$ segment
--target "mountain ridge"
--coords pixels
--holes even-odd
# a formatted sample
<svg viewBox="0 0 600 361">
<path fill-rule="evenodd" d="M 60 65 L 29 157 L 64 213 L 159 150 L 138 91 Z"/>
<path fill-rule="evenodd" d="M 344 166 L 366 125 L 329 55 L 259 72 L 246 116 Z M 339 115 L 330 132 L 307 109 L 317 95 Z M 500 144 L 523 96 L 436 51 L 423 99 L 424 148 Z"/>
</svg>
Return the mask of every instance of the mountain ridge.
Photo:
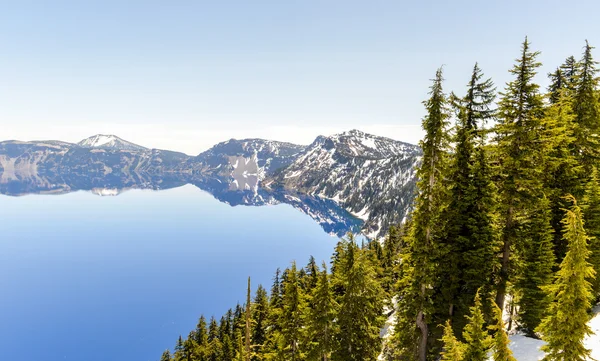
<svg viewBox="0 0 600 361">
<path fill-rule="evenodd" d="M 370 237 L 383 236 L 390 225 L 403 222 L 410 210 L 416 187 L 415 167 L 420 162 L 421 152 L 418 146 L 388 138 L 374 135 L 355 129 L 328 136 L 318 136 L 309 146 L 257 138 L 233 139 L 218 143 L 194 157 L 182 153 L 143 147 L 113 135 L 98 134 L 76 143 L 56 141 L 0 141 L 0 183 L 45 175 L 70 175 L 75 176 L 92 175 L 97 178 L 126 176 L 130 174 L 189 174 L 217 180 L 226 187 L 222 191 L 235 192 L 247 192 L 246 198 L 264 196 L 264 191 L 275 192 L 281 191 L 329 200 L 337 203 L 348 212 L 364 221 L 363 233 Z"/>
</svg>

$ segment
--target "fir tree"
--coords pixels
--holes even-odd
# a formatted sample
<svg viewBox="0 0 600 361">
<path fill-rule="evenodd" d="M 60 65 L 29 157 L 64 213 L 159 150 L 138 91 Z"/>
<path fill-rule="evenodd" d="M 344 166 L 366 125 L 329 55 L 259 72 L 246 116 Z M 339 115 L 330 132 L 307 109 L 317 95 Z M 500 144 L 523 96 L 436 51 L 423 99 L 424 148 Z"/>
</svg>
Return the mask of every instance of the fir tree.
<svg viewBox="0 0 600 361">
<path fill-rule="evenodd" d="M 588 238 L 585 231 L 582 213 L 574 198 L 570 198 L 574 205 L 567 211 L 563 220 L 564 229 L 563 234 L 568 243 L 568 251 L 560 266 L 553 284 L 547 288 L 553 300 L 547 316 L 538 328 L 546 344 L 541 348 L 546 354 L 544 361 L 580 361 L 587 360 L 590 356 L 590 350 L 586 349 L 583 344 L 584 337 L 593 333 L 587 323 L 589 318 L 588 311 L 591 306 L 592 291 L 590 281 L 594 276 L 594 270 L 587 260 L 590 254 L 588 247 Z"/>
<path fill-rule="evenodd" d="M 574 56 L 569 56 L 565 61 L 559 68 L 562 74 L 565 81 L 565 88 L 570 92 L 574 90 L 576 86 L 577 79 L 579 75 L 579 69 L 580 65 L 578 61 L 576 60 Z"/>
<path fill-rule="evenodd" d="M 501 309 L 496 305 L 492 299 L 491 304 L 493 304 L 494 320 L 496 324 L 489 326 L 489 329 L 494 332 L 492 350 L 493 348 L 493 361 L 516 361 L 512 354 L 512 352 L 509 347 L 509 343 L 510 343 L 505 327 Z"/>
<path fill-rule="evenodd" d="M 160 361 L 170 361 L 172 360 L 170 351 L 169 350 L 165 350 L 162 355 Z"/>
<path fill-rule="evenodd" d="M 379 334 L 384 320 L 382 314 L 383 307 L 382 290 L 381 286 L 377 280 L 375 271 L 370 259 L 364 251 L 357 249 L 353 242 L 348 242 L 348 249 L 346 255 L 345 270 L 337 270 L 343 274 L 346 291 L 340 302 L 340 311 L 336 320 L 338 345 L 332 355 L 332 360 L 347 361 L 375 361 L 381 351 L 381 341 Z"/>
<path fill-rule="evenodd" d="M 535 202 L 538 207 L 531 209 L 532 213 L 526 223 L 522 225 L 522 235 L 527 238 L 520 244 L 519 253 L 519 268 L 514 281 L 515 288 L 518 294 L 517 303 L 520 309 L 519 318 L 522 329 L 530 336 L 535 337 L 534 331 L 545 315 L 548 305 L 548 300 L 543 288 L 552 282 L 553 268 L 555 260 L 552 245 L 552 229 L 550 225 L 550 210 L 547 198 L 541 198 Z"/>
<path fill-rule="evenodd" d="M 483 80 L 483 73 L 476 63 L 464 98 L 455 98 L 455 106 L 458 111 L 458 122 L 455 141 L 456 145 L 450 169 L 450 201 L 447 213 L 447 234 L 440 240 L 441 248 L 438 275 L 444 281 L 440 283 L 440 292 L 445 296 L 444 309 L 449 311 L 447 317 L 451 317 L 455 332 L 459 335 L 464 325 L 465 315 L 468 311 L 468 307 L 478 289 L 490 283 L 498 246 L 496 242 L 496 231 L 494 227 L 495 191 L 484 148 L 485 136 L 483 125 L 494 116 L 494 111 L 491 107 L 495 97 L 495 89 L 490 79 Z"/>
<path fill-rule="evenodd" d="M 451 325 L 450 320 L 448 320 L 445 325 L 442 339 L 443 345 L 443 349 L 441 353 L 441 361 L 463 361 L 463 345 L 454 335 L 453 329 Z"/>
<path fill-rule="evenodd" d="M 551 224 L 554 231 L 554 237 L 553 241 L 555 256 L 558 261 L 562 260 L 566 252 L 566 245 L 563 241 L 561 234 L 563 213 L 562 208 L 566 207 L 563 197 L 567 194 L 580 193 L 582 173 L 582 168 L 578 160 L 574 155 L 575 129 L 574 116 L 571 106 L 572 99 L 567 94 L 567 90 L 563 89 L 555 102 L 546 108 L 542 123 L 544 129 L 540 132 L 541 136 L 540 148 L 544 154 L 544 182 L 545 192 L 551 204 Z"/>
<path fill-rule="evenodd" d="M 490 347 L 490 338 L 484 326 L 485 321 L 483 313 L 481 299 L 478 291 L 475 297 L 473 306 L 470 309 L 470 315 L 465 317 L 469 320 L 468 321 L 463 334 L 466 342 L 465 344 L 463 360 L 466 361 L 485 361 Z"/>
<path fill-rule="evenodd" d="M 587 234 L 590 236 L 590 253 L 589 261 L 593 268 L 596 274 L 596 278 L 591 282 L 592 286 L 592 293 L 597 301 L 600 296 L 600 269 L 600 186 L 597 169 L 594 167 L 586 187 L 585 194 L 582 204 Z"/>
<path fill-rule="evenodd" d="M 295 262 L 293 262 L 291 268 L 286 272 L 286 276 L 283 283 L 282 308 L 281 321 L 281 333 L 284 339 L 286 352 L 290 361 L 302 360 L 304 356 L 301 343 L 302 329 L 304 325 L 303 319 L 303 315 L 306 305 L 305 297 L 301 287 Z"/>
<path fill-rule="evenodd" d="M 261 359 L 257 355 L 262 354 L 262 350 L 267 340 L 268 323 L 269 301 L 266 290 L 260 285 L 259 285 L 256 291 L 254 302 L 254 307 L 252 315 L 253 325 L 252 334 L 251 338 L 253 343 L 253 360 L 257 360 Z"/>
<path fill-rule="evenodd" d="M 557 103 L 567 87 L 567 81 L 564 76 L 560 67 L 553 72 L 548 74 L 548 76 L 551 82 L 548 88 L 548 95 L 550 103 L 553 104 Z"/>
<path fill-rule="evenodd" d="M 447 128 L 449 115 L 447 98 L 443 91 L 443 83 L 442 68 L 437 71 L 430 92 L 430 99 L 424 102 L 427 114 L 422 123 L 426 135 L 420 145 L 423 151 L 423 157 L 421 165 L 417 172 L 419 192 L 415 201 L 415 210 L 412 215 L 412 222 L 407 246 L 401 256 L 402 262 L 398 310 L 395 331 L 395 347 L 399 355 L 406 358 L 416 358 L 421 361 L 425 361 L 428 350 L 430 330 L 429 320 L 432 312 L 430 301 L 436 280 L 436 260 L 438 250 L 436 244 L 441 235 L 439 231 L 444 228 L 441 223 L 447 202 L 446 185 L 442 182 L 447 166 L 448 137 Z"/>
<path fill-rule="evenodd" d="M 597 139 L 600 129 L 600 106 L 597 93 L 598 89 L 599 79 L 597 76 L 597 63 L 593 58 L 592 53 L 593 47 L 586 41 L 583 56 L 580 62 L 580 71 L 578 75 L 574 97 L 573 106 L 573 110 L 575 114 L 576 132 L 576 153 L 580 158 L 588 173 L 592 167 L 600 158 L 600 145 Z"/>
<path fill-rule="evenodd" d="M 499 190 L 501 198 L 502 254 L 501 266 L 497 288 L 496 301 L 499 307 L 503 310 L 507 284 L 511 275 L 511 261 L 514 243 L 521 239 L 519 221 L 528 215 L 531 200 L 540 197 L 543 188 L 542 177 L 543 154 L 540 149 L 541 143 L 539 136 L 542 130 L 543 100 L 539 92 L 539 86 L 532 81 L 536 74 L 536 69 L 541 65 L 536 59 L 540 52 L 531 52 L 529 42 L 526 38 L 522 45 L 521 55 L 510 72 L 515 78 L 507 84 L 499 102 L 498 123 L 494 130 L 496 134 L 496 162 L 498 166 Z"/>
<path fill-rule="evenodd" d="M 250 277 L 248 277 L 247 294 L 246 302 L 245 319 L 244 348 L 244 355 L 245 353 L 244 361 L 250 361 L 251 357 L 251 284 Z"/>
<path fill-rule="evenodd" d="M 317 275 L 318 279 L 311 302 L 312 307 L 308 311 L 307 337 L 309 344 L 308 360 L 321 361 L 328 361 L 334 348 L 335 325 L 335 321 L 337 309 L 337 304 L 331 289 L 325 263 L 323 263 L 321 272 Z"/>
</svg>

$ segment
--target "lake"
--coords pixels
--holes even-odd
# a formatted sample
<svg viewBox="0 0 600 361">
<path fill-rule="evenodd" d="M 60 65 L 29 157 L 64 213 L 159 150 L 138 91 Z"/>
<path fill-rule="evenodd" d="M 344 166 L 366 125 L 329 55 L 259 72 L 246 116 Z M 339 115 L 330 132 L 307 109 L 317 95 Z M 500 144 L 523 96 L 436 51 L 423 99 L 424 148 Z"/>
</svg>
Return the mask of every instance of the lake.
<svg viewBox="0 0 600 361">
<path fill-rule="evenodd" d="M 16 197 L 0 195 L 0 346 L 3 360 L 22 361 L 52 361 L 65 360 L 88 361 L 157 361 L 165 349 L 173 347 L 179 335 L 185 336 L 194 328 L 201 313 L 219 318 L 229 308 L 244 302 L 247 276 L 252 276 L 253 290 L 260 282 L 269 290 L 276 267 L 285 268 L 294 260 L 304 267 L 310 255 L 328 262 L 337 239 L 326 232 L 310 217 L 289 204 L 266 205 L 261 207 L 230 206 L 192 184 L 159 191 L 132 189 L 115 196 L 99 196 L 85 190 L 57 195 L 30 194 Z M 110 189 L 100 194 L 114 194 Z"/>
</svg>

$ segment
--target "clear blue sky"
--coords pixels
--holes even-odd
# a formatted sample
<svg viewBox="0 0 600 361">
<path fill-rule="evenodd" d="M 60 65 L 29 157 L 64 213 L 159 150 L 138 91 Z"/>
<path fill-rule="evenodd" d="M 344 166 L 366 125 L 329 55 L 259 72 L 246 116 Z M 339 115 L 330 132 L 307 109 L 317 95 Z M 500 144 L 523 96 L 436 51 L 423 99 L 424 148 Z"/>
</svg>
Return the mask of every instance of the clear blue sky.
<svg viewBox="0 0 600 361">
<path fill-rule="evenodd" d="M 519 53 L 520 44 L 527 34 L 534 48 L 543 52 L 540 59 L 544 64 L 538 82 L 547 85 L 545 74 L 573 54 L 579 57 L 585 39 L 600 47 L 600 1 L 354 1 L 348 0 L 292 1 L 153 1 L 121 0 L 39 1 L 0 1 L 0 139 L 60 139 L 74 142 L 96 133 L 112 133 L 146 146 L 168 148 L 194 154 L 219 141 L 234 137 L 262 137 L 309 143 L 315 136 L 355 128 L 415 143 L 421 135 L 420 124 L 429 81 L 438 66 L 445 64 L 446 89 L 462 92 L 475 60 L 501 89 L 509 78 L 508 70 Z"/>
</svg>

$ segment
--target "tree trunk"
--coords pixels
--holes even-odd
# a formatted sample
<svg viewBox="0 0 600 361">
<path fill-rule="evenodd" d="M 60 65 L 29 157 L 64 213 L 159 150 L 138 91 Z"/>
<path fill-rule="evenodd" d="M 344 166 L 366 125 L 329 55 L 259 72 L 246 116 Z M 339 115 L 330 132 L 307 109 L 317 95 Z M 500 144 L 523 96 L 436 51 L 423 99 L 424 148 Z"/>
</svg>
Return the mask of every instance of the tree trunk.
<svg viewBox="0 0 600 361">
<path fill-rule="evenodd" d="M 419 343 L 418 356 L 419 361 L 426 361 L 427 350 L 428 334 L 428 327 L 424 319 L 424 315 L 422 311 L 419 311 L 416 322 L 418 327 L 421 331 L 421 338 Z"/>
<path fill-rule="evenodd" d="M 500 280 L 497 288 L 496 303 L 503 313 L 504 309 L 505 297 L 509 271 L 510 251 L 511 246 L 512 242 L 512 234 L 514 225 L 513 214 L 513 208 L 514 207 L 510 206 L 507 212 L 507 216 L 505 228 L 503 236 L 503 247 L 502 262 L 500 274 Z"/>
</svg>

